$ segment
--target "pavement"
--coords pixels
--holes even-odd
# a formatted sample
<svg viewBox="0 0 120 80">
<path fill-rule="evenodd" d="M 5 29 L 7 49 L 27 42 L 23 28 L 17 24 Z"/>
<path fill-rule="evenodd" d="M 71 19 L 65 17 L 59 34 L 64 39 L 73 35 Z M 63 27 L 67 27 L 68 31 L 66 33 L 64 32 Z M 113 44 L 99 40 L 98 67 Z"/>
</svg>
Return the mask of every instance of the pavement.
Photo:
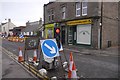
<svg viewBox="0 0 120 80">
<path fill-rule="evenodd" d="M 73 52 L 82 54 L 87 55 L 102 55 L 115 56 L 120 56 L 120 54 L 118 54 L 120 47 L 120 46 L 115 46 L 104 49 L 94 49 L 87 46 L 85 47 L 81 46 L 77 45 L 79 46 L 71 45 L 64 45 L 64 47 L 63 45 L 64 49 L 69 50 Z"/>
</svg>

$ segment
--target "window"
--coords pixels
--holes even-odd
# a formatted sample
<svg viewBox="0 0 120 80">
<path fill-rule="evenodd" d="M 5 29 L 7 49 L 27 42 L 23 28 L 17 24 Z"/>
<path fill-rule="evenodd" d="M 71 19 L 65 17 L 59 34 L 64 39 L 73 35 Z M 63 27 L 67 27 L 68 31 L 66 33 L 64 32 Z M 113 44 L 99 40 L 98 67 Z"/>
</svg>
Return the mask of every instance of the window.
<svg viewBox="0 0 120 80">
<path fill-rule="evenodd" d="M 65 11 L 66 7 L 62 7 L 62 19 L 65 19 Z"/>
<path fill-rule="evenodd" d="M 3 32 L 5 32 L 5 27 L 3 27 Z"/>
<path fill-rule="evenodd" d="M 49 22 L 51 20 L 50 15 L 50 11 L 48 11 L 48 16 Z"/>
<path fill-rule="evenodd" d="M 76 17 L 80 16 L 81 10 L 81 4 L 82 3 L 78 2 L 76 4 Z"/>
<path fill-rule="evenodd" d="M 82 16 L 88 15 L 87 14 L 87 0 L 83 0 L 82 3 Z"/>
<path fill-rule="evenodd" d="M 54 20 L 54 12 L 52 8 L 51 12 L 52 16 L 52 20 Z"/>
</svg>

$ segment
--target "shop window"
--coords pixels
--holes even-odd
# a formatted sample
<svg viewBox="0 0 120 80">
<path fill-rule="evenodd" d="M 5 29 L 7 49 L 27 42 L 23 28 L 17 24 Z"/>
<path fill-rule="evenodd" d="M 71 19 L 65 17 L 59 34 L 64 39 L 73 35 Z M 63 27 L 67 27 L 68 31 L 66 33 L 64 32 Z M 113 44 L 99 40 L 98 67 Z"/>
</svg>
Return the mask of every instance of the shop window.
<svg viewBox="0 0 120 80">
<path fill-rule="evenodd" d="M 82 16 L 88 15 L 87 14 L 87 9 L 88 5 L 87 7 L 88 3 L 87 0 L 83 0 L 82 3 Z"/>
<path fill-rule="evenodd" d="M 52 29 L 48 29 L 48 33 L 47 38 L 53 38 Z"/>
</svg>

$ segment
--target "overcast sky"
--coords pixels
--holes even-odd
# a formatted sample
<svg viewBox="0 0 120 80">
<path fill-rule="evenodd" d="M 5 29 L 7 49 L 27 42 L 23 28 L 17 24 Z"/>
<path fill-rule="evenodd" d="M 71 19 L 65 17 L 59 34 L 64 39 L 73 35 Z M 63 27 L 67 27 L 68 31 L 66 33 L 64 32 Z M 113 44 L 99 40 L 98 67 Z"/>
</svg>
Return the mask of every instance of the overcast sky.
<svg viewBox="0 0 120 80">
<path fill-rule="evenodd" d="M 50 1 L 48 0 L 2 0 L 4 1 L 0 1 L 0 22 L 4 22 L 8 21 L 4 19 L 12 18 L 11 19 L 11 21 L 17 26 L 23 26 L 25 25 L 27 21 L 34 22 L 32 21 L 37 21 L 41 18 L 43 18 L 43 5 L 48 3 Z"/>
</svg>

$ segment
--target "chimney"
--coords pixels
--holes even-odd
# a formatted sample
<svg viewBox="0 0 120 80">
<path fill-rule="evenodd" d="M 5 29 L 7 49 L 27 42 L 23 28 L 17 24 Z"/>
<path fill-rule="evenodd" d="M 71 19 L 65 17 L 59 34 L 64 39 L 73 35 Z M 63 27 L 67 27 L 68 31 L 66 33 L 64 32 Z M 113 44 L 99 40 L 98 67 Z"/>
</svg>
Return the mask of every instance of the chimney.
<svg viewBox="0 0 120 80">
<path fill-rule="evenodd" d="M 30 21 L 26 22 L 26 26 L 29 26 L 30 22 L 28 22 Z"/>
<path fill-rule="evenodd" d="M 42 18 L 40 18 L 39 23 L 41 26 L 42 22 Z"/>
<path fill-rule="evenodd" d="M 8 22 L 11 22 L 11 19 L 8 19 Z"/>
</svg>

